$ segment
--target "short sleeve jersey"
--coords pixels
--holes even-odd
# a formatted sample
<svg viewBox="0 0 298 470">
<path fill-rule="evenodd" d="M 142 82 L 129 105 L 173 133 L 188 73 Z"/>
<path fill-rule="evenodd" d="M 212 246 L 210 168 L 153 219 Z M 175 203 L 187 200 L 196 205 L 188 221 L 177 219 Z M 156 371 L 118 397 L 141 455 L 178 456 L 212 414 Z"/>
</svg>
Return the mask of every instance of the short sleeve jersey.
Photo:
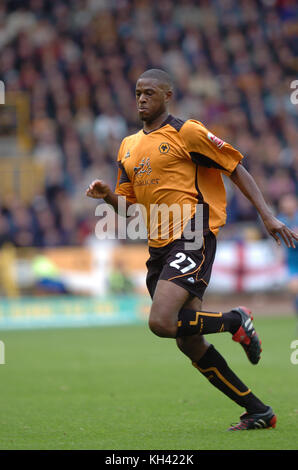
<svg viewBox="0 0 298 470">
<path fill-rule="evenodd" d="M 203 216 L 204 234 L 211 230 L 216 236 L 220 227 L 224 225 L 226 220 L 226 196 L 222 173 L 231 174 L 243 157 L 240 152 L 208 131 L 201 122 L 194 120 L 180 120 L 170 115 L 160 128 L 147 133 L 143 130 L 127 137 L 122 141 L 118 155 L 118 176 L 115 192 L 120 195 L 125 196 L 129 202 L 141 204 L 144 212 L 147 226 L 149 246 L 158 247 L 166 245 L 181 235 L 187 219 L 194 217 L 198 206 L 203 207 Z M 170 214 L 168 219 L 157 216 L 151 207 L 175 207 L 180 209 L 182 215 L 180 220 Z M 155 229 L 152 237 L 152 223 L 153 213 L 155 220 Z"/>
</svg>

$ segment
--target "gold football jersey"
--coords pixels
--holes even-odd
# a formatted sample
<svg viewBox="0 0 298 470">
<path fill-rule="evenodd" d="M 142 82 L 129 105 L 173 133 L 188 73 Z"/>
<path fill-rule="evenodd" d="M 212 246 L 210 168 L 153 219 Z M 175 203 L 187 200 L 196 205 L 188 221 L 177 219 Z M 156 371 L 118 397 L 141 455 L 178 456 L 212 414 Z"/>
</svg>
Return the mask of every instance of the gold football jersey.
<svg viewBox="0 0 298 470">
<path fill-rule="evenodd" d="M 118 176 L 115 192 L 120 195 L 125 196 L 129 202 L 141 204 L 144 209 L 148 234 L 148 245 L 154 247 L 161 247 L 180 237 L 187 221 L 194 216 L 199 203 L 203 209 L 203 229 L 205 235 L 210 230 L 216 235 L 220 227 L 224 225 L 226 220 L 226 195 L 222 177 L 222 173 L 231 174 L 243 157 L 241 153 L 211 133 L 201 122 L 194 120 L 180 120 L 170 115 L 162 125 L 157 129 L 148 133 L 143 130 L 127 137 L 122 141 L 118 155 Z M 161 216 L 151 207 L 180 208 L 181 218 L 179 219 L 170 212 L 168 219 Z"/>
</svg>

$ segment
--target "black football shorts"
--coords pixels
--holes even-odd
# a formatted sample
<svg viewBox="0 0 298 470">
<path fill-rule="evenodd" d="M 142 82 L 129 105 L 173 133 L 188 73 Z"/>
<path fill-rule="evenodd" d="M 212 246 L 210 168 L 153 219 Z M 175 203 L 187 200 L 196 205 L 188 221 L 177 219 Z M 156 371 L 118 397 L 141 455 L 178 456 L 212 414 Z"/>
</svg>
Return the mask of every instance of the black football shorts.
<svg viewBox="0 0 298 470">
<path fill-rule="evenodd" d="M 146 263 L 147 269 L 148 270 L 146 280 L 147 287 L 152 299 L 154 294 L 158 280 L 168 280 L 186 289 L 193 297 L 197 297 L 202 300 L 204 293 L 209 282 L 216 251 L 216 236 L 210 232 L 204 236 L 202 247 L 195 250 L 185 250 L 185 240 L 178 239 L 163 247 L 157 248 L 153 247 L 149 247 L 149 252 L 150 256 Z"/>
</svg>

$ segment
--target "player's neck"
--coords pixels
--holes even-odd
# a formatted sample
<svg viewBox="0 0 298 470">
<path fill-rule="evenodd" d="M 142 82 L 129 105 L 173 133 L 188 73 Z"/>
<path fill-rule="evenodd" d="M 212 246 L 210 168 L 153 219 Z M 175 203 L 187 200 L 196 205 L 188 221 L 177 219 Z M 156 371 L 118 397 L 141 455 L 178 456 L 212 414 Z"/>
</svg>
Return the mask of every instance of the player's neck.
<svg viewBox="0 0 298 470">
<path fill-rule="evenodd" d="M 144 122 L 143 127 L 143 129 L 146 133 L 151 132 L 159 128 L 168 117 L 170 112 L 166 111 L 165 112 L 158 116 L 159 117 L 150 122 Z"/>
</svg>

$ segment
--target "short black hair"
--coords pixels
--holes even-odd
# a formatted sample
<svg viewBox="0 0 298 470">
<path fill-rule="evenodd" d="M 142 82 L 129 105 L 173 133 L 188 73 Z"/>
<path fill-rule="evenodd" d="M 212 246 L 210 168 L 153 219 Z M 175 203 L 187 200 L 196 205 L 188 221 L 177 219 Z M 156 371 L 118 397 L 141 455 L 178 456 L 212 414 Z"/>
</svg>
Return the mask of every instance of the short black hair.
<svg viewBox="0 0 298 470">
<path fill-rule="evenodd" d="M 151 78 L 159 80 L 162 83 L 168 86 L 169 89 L 173 90 L 174 86 L 174 84 L 172 79 L 170 75 L 165 71 L 161 69 L 156 69 L 152 68 L 154 69 L 149 69 L 142 73 L 139 77 L 139 79 L 146 78 Z"/>
</svg>

